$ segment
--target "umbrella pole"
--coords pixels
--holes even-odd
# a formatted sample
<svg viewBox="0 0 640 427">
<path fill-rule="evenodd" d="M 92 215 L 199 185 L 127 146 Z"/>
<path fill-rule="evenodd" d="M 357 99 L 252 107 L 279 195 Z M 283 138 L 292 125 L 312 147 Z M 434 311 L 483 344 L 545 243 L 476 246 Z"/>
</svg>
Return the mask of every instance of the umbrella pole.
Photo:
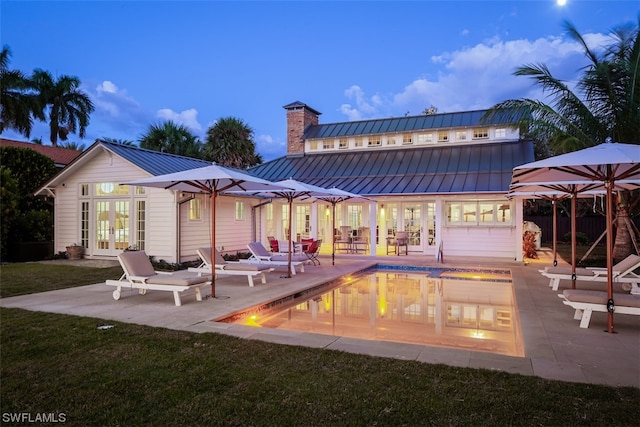
<svg viewBox="0 0 640 427">
<path fill-rule="evenodd" d="M 614 333 L 614 327 L 613 316 L 615 308 L 613 297 L 612 272 L 613 268 L 613 238 L 612 234 L 613 230 L 612 219 L 613 206 L 612 197 L 612 190 L 613 182 L 605 182 L 607 196 L 606 207 L 606 228 L 607 236 L 606 240 L 607 248 L 607 296 L 608 294 L 607 309 L 608 313 L 607 332 Z M 610 165 L 607 166 L 610 170 Z"/>
<path fill-rule="evenodd" d="M 553 196 L 552 204 L 553 210 L 553 265 L 557 267 L 557 201 L 556 196 Z"/>
<path fill-rule="evenodd" d="M 215 263 L 215 246 L 215 229 L 216 225 L 215 216 L 216 190 L 214 189 L 211 194 L 211 206 L 210 210 L 211 218 L 211 250 L 212 264 L 216 264 Z M 211 296 L 213 300 L 215 297 L 215 281 L 216 277 L 214 269 L 216 267 L 212 265 L 211 291 Z"/>
<path fill-rule="evenodd" d="M 571 211 L 572 209 L 571 218 L 571 237 L 572 235 L 571 247 L 572 255 L 571 253 L 572 261 L 572 289 L 576 289 L 576 220 L 577 198 L 577 194 L 575 191 L 572 196 L 571 203 Z"/>
<path fill-rule="evenodd" d="M 335 265 L 335 207 L 336 203 L 332 202 L 333 211 L 332 216 L 332 265 Z"/>
<path fill-rule="evenodd" d="M 288 267 L 287 274 L 286 278 L 291 278 L 292 276 L 291 272 L 292 250 L 292 205 L 293 197 L 289 198 L 289 240 L 288 263 Z"/>
</svg>

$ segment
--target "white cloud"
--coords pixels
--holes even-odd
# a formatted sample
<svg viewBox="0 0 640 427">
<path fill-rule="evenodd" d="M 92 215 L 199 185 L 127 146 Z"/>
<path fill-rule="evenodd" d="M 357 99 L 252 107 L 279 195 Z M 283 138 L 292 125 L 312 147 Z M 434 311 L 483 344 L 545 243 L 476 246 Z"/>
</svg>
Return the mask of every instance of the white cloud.
<svg viewBox="0 0 640 427">
<path fill-rule="evenodd" d="M 260 153 L 265 161 L 268 161 L 274 158 L 281 156 L 283 152 L 286 152 L 286 141 L 278 139 L 274 139 L 271 135 L 266 135 L 262 134 L 255 137 L 256 148 L 256 152 Z"/>
<path fill-rule="evenodd" d="M 543 95 L 531 79 L 512 75 L 517 67 L 545 63 L 555 77 L 565 80 L 570 86 L 585 64 L 585 57 L 581 46 L 572 40 L 555 37 L 547 37 L 531 41 L 523 39 L 508 41 L 494 38 L 468 48 L 442 53 L 431 58 L 432 68 L 423 70 L 424 76 L 410 82 L 399 92 L 386 96 L 375 95 L 368 98 L 360 86 L 354 85 L 344 91 L 345 97 L 353 102 L 342 104 L 339 110 L 351 120 L 391 115 L 400 116 L 408 112 L 412 115 L 420 114 L 426 107 L 434 105 L 440 113 L 488 108 L 498 102 L 508 99 L 529 98 L 542 99 Z M 588 34 L 583 36 L 588 45 L 595 49 L 610 42 L 607 36 L 599 34 Z"/>
<path fill-rule="evenodd" d="M 156 116 L 164 120 L 170 120 L 176 123 L 181 124 L 191 129 L 196 132 L 202 132 L 202 127 L 197 119 L 198 111 L 193 108 L 178 113 L 170 109 L 162 109 L 158 110 Z"/>
</svg>

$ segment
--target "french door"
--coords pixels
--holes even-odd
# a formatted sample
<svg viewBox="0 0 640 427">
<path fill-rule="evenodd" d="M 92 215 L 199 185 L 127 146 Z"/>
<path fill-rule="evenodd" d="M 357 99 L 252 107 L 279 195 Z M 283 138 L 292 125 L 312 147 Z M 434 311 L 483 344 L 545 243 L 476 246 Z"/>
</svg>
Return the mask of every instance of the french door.
<svg viewBox="0 0 640 427">
<path fill-rule="evenodd" d="M 94 202 L 95 221 L 94 226 L 94 254 L 99 255 L 107 255 L 114 256 L 131 246 L 129 232 L 131 228 L 130 213 L 130 200 L 118 199 L 106 200 L 102 199 Z"/>
</svg>

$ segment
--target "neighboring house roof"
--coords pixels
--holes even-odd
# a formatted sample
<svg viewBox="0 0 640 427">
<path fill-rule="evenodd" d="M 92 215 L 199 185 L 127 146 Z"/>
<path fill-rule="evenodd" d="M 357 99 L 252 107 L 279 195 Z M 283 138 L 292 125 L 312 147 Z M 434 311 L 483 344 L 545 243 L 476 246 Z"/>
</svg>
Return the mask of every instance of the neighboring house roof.
<svg viewBox="0 0 640 427">
<path fill-rule="evenodd" d="M 506 117 L 494 116 L 491 120 L 481 123 L 480 118 L 488 111 L 486 110 L 460 112 L 379 119 L 312 125 L 306 128 L 302 139 L 312 139 L 335 138 L 364 135 L 408 132 L 449 128 L 455 128 L 503 125 L 513 124 L 514 117 Z"/>
<path fill-rule="evenodd" d="M 277 181 L 291 178 L 326 188 L 336 187 L 353 193 L 370 196 L 410 194 L 421 195 L 477 193 L 508 193 L 513 167 L 534 161 L 533 142 L 528 140 L 519 141 L 463 145 L 435 146 L 402 149 L 350 151 L 333 153 L 321 153 L 284 157 L 250 168 L 250 173 L 263 179 Z"/>
<path fill-rule="evenodd" d="M 0 138 L 0 146 L 8 146 L 31 149 L 52 159 L 56 167 L 60 168 L 64 167 L 70 163 L 82 153 L 82 151 L 78 150 L 43 145 Z"/>
</svg>

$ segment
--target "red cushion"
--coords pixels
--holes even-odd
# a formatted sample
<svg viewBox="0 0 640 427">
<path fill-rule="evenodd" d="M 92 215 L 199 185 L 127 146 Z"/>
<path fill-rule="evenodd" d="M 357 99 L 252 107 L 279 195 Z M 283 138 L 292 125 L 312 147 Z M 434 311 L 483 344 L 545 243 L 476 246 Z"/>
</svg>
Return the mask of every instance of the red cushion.
<svg viewBox="0 0 640 427">
<path fill-rule="evenodd" d="M 270 240 L 271 251 L 274 252 L 279 252 L 278 241 L 276 240 Z"/>
</svg>

